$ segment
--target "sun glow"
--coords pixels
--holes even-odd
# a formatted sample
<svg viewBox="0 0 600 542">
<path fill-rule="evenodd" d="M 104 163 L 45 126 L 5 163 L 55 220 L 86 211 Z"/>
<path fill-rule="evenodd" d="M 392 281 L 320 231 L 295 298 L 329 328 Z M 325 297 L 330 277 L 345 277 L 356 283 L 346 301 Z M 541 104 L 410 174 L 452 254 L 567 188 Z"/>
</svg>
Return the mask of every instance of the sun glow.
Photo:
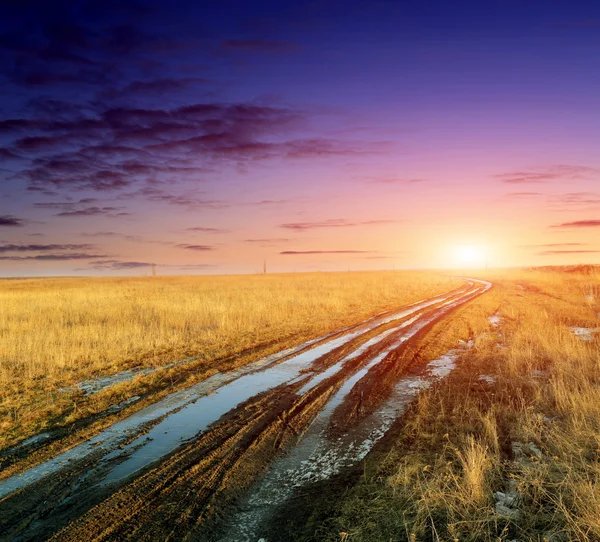
<svg viewBox="0 0 600 542">
<path fill-rule="evenodd" d="M 486 264 L 486 251 L 481 247 L 470 245 L 462 245 L 454 247 L 454 260 L 456 264 L 460 266 L 476 267 L 482 266 Z"/>
</svg>

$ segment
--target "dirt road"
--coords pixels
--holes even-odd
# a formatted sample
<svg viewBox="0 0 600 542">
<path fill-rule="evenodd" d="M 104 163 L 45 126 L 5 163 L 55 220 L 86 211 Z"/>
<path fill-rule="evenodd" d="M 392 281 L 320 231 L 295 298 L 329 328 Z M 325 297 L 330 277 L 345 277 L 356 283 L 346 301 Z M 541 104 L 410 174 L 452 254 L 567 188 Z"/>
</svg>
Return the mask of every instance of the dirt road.
<svg viewBox="0 0 600 542">
<path fill-rule="evenodd" d="M 157 540 L 174 539 L 257 540 L 274 507 L 310 481 L 322 480 L 361 460 L 422 388 L 451 370 L 458 351 L 420 368 L 420 373 L 402 378 L 408 366 L 417 362 L 413 350 L 429 327 L 454 309 L 488 290 L 492 284 L 467 278 L 464 286 L 452 292 L 377 316 L 355 326 L 256 362 L 239 370 L 215 375 L 199 384 L 173 394 L 102 431 L 93 438 L 18 475 L 0 481 L 0 540 L 44 540 L 54 536 L 56 540 Z"/>
</svg>

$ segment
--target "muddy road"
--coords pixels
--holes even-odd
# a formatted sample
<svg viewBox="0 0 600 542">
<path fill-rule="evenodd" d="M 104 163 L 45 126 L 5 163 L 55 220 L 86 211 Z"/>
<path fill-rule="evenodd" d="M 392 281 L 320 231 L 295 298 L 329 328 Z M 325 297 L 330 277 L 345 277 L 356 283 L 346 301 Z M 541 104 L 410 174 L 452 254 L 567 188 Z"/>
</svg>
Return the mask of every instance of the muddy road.
<svg viewBox="0 0 600 542">
<path fill-rule="evenodd" d="M 487 291 L 492 284 L 467 278 L 464 285 L 454 291 L 376 316 L 359 324 L 226 373 L 220 373 L 192 387 L 177 392 L 99 432 L 95 437 L 23 472 L 0 481 L 0 540 L 199 540 L 256 541 L 262 536 L 275 508 L 311 483 L 322 481 L 361 461 L 419 391 L 450 372 L 461 351 L 469 347 L 468 343 L 429 363 L 419 361 L 418 343 L 431 326 L 459 306 Z"/>
</svg>

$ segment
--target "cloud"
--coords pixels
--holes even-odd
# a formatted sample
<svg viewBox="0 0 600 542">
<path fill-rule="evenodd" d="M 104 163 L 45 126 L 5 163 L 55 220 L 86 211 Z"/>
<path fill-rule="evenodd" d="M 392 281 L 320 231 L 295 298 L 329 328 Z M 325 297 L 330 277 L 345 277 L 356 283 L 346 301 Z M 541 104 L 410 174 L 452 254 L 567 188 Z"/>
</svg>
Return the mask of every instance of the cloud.
<svg viewBox="0 0 600 542">
<path fill-rule="evenodd" d="M 199 232 L 213 234 L 219 234 L 230 233 L 230 230 L 210 227 L 197 226 L 199 227 L 194 227 L 186 228 L 185 231 L 194 232 Z"/>
<path fill-rule="evenodd" d="M 84 198 L 77 201 L 39 202 L 33 203 L 34 207 L 44 209 L 54 209 L 73 210 L 77 205 L 81 204 L 85 205 L 97 202 L 98 200 L 94 198 Z"/>
<path fill-rule="evenodd" d="M 154 263 L 134 261 L 125 261 L 114 259 L 107 259 L 105 260 L 99 260 L 91 262 L 89 267 L 77 269 L 78 271 L 97 270 L 125 270 L 151 267 Z"/>
<path fill-rule="evenodd" d="M 367 254 L 375 251 L 353 250 L 312 250 L 310 251 L 283 251 L 279 253 L 282 255 L 303 255 L 326 254 Z"/>
<path fill-rule="evenodd" d="M 550 196 L 549 202 L 554 204 L 565 205 L 574 207 L 579 206 L 583 206 L 596 205 L 600 204 L 600 194 L 589 192 L 575 192 L 571 193 L 567 193 L 559 195 Z"/>
<path fill-rule="evenodd" d="M 0 245 L 0 253 L 13 252 L 38 252 L 57 251 L 80 250 L 87 250 L 95 248 L 94 245 L 88 244 L 34 244 L 24 245 L 6 244 L 4 245 Z"/>
<path fill-rule="evenodd" d="M 542 251 L 537 253 L 537 255 L 542 256 L 558 255 L 577 254 L 585 254 L 600 253 L 600 250 L 550 250 L 546 251 Z"/>
<path fill-rule="evenodd" d="M 134 187 L 150 187 L 167 186 L 171 192 L 161 197 L 166 203 L 185 204 L 185 197 L 172 192 L 177 182 L 203 181 L 205 176 L 228 167 L 241 168 L 246 164 L 260 160 L 283 159 L 325 159 L 336 157 L 380 155 L 382 143 L 351 142 L 339 139 L 297 137 L 298 130 L 306 126 L 309 115 L 306 111 L 296 108 L 237 103 L 208 103 L 192 104 L 173 108 L 110 107 L 101 103 L 93 111 L 59 120 L 50 118 L 17 118 L 0 120 L 0 131 L 13 139 L 12 147 L 8 144 L 6 151 L 12 153 L 18 151 L 30 165 L 24 166 L 14 175 L 14 179 L 23 181 L 31 190 L 68 189 L 72 188 L 99 191 L 116 191 Z M 283 200 L 264 200 L 257 205 L 282 204 Z M 167 81 L 154 81 L 156 88 L 167 85 Z M 155 202 L 162 199 L 153 195 Z"/>
<path fill-rule="evenodd" d="M 312 229 L 333 228 L 354 227 L 364 225 L 379 225 L 397 223 L 395 220 L 380 220 L 358 221 L 355 222 L 344 219 L 327 219 L 329 220 L 310 222 L 288 223 L 281 224 L 280 227 L 294 230 L 303 231 Z"/>
<path fill-rule="evenodd" d="M 5 148 L 0 148 L 0 158 L 6 160 L 8 159 L 19 158 L 19 156 Z"/>
<path fill-rule="evenodd" d="M 229 205 L 224 202 L 216 200 L 205 200 L 190 196 L 165 194 L 161 192 L 148 195 L 147 198 L 150 201 L 159 202 L 163 202 L 171 205 L 182 206 L 193 208 L 208 208 L 219 209 L 227 207 Z"/>
<path fill-rule="evenodd" d="M 189 244 L 178 244 L 180 245 L 175 245 L 179 248 L 195 251 L 208 251 L 215 250 L 214 246 L 205 245 Z"/>
<path fill-rule="evenodd" d="M 196 103 L 172 109 L 154 109 L 110 107 L 99 110 L 94 116 L 61 120 L 16 118 L 0 120 L 0 132 L 17 138 L 12 145 L 31 160 L 31 166 L 20 171 L 15 177 L 34 187 L 70 187 L 100 191 L 122 189 L 137 183 L 164 182 L 188 178 L 196 180 L 204 173 L 214 169 L 200 164 L 225 159 L 236 161 L 306 152 L 305 147 L 315 143 L 311 139 L 279 143 L 261 141 L 262 138 L 284 133 L 295 127 L 307 117 L 304 112 L 283 107 L 272 107 L 238 103 Z M 333 142 L 323 141 L 321 153 L 341 153 L 341 146 Z M 172 152 L 180 154 L 177 161 L 185 166 L 172 166 L 174 158 Z M 195 163 L 188 165 L 186 155 Z M 50 153 L 40 157 L 39 152 Z"/>
<path fill-rule="evenodd" d="M 116 212 L 123 208 L 121 207 L 111 207 L 113 206 L 98 207 L 94 206 L 76 210 L 70 210 L 55 214 L 54 216 L 61 217 L 70 217 L 93 216 L 104 216 L 113 217 L 126 216 L 130 213 Z"/>
<path fill-rule="evenodd" d="M 100 232 L 86 233 L 80 234 L 85 237 L 116 237 L 134 241 L 137 241 L 141 239 L 140 237 L 111 231 L 98 231 Z"/>
<path fill-rule="evenodd" d="M 579 228 L 596 227 L 600 227 L 600 220 L 596 219 L 592 219 L 588 220 L 583 220 L 568 222 L 563 223 L 550 226 L 550 227 L 555 228 Z"/>
<path fill-rule="evenodd" d="M 11 215 L 0 215 L 0 227 L 20 227 L 25 224 L 25 220 L 20 218 L 15 217 Z"/>
<path fill-rule="evenodd" d="M 175 243 L 167 241 L 154 240 L 150 239 L 145 239 L 140 236 L 136 235 L 123 234 L 118 232 L 108 231 L 98 231 L 100 232 L 88 233 L 80 233 L 84 237 L 104 237 L 117 238 L 132 242 L 139 243 L 151 244 L 170 245 L 174 245 Z"/>
<path fill-rule="evenodd" d="M 40 261 L 59 261 L 82 260 L 87 260 L 106 257 L 107 256 L 102 254 L 80 253 L 69 253 L 65 254 L 46 254 L 31 256 L 0 256 L 0 260 L 11 261 L 31 261 L 35 260 Z"/>
<path fill-rule="evenodd" d="M 504 183 L 513 184 L 544 183 L 559 179 L 574 180 L 586 179 L 600 175 L 600 170 L 586 166 L 572 165 L 565 165 L 559 164 L 532 171 L 518 171 L 494 175 L 494 177 Z"/>
<path fill-rule="evenodd" d="M 83 271 L 94 270 L 99 271 L 106 270 L 110 271 L 115 270 L 125 270 L 149 268 L 155 265 L 160 269 L 178 269 L 182 270 L 207 269 L 218 267 L 217 265 L 205 263 L 199 264 L 154 264 L 149 262 L 127 261 L 113 260 L 103 260 L 92 262 L 90 266 L 86 268 L 81 268 L 77 271 Z"/>
</svg>

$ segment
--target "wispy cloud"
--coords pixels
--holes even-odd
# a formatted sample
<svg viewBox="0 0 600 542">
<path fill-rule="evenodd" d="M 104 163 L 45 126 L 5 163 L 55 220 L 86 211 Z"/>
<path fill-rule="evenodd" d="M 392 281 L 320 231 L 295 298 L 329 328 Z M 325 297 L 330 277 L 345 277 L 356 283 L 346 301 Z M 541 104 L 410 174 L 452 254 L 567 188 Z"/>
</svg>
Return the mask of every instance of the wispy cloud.
<svg viewBox="0 0 600 542">
<path fill-rule="evenodd" d="M 573 192 L 563 194 L 550 196 L 549 201 L 550 203 L 569 207 L 580 207 L 600 205 L 600 194 L 589 192 Z"/>
<path fill-rule="evenodd" d="M 113 218 L 120 217 L 129 216 L 131 213 L 123 212 L 119 212 L 122 207 L 114 207 L 110 206 L 102 207 L 88 207 L 81 209 L 64 211 L 53 216 L 62 217 L 76 217 L 99 216 L 105 216 Z"/>
<path fill-rule="evenodd" d="M 142 241 L 141 237 L 133 235 L 124 234 L 119 232 L 107 231 L 98 231 L 100 232 L 84 233 L 80 233 L 84 237 L 94 237 L 92 238 L 100 237 L 115 238 L 119 238 L 130 241 L 140 242 Z"/>
<path fill-rule="evenodd" d="M 502 182 L 509 184 L 517 184 L 544 183 L 559 179 L 570 180 L 578 180 L 591 178 L 600 175 L 600 170 L 590 167 L 578 165 L 570 165 L 558 164 L 535 170 L 525 171 L 515 171 L 494 175 L 494 177 Z"/>
<path fill-rule="evenodd" d="M 0 215 L 0 227 L 20 227 L 25 225 L 26 221 L 23 219 L 15 217 L 11 215 Z"/>
<path fill-rule="evenodd" d="M 344 219 L 330 219 L 322 221 L 289 223 L 280 224 L 280 227 L 295 230 L 301 231 L 313 229 L 328 228 L 336 228 L 353 227 L 365 225 L 379 225 L 397 223 L 395 220 L 379 220 L 357 221 L 351 221 Z"/>
<path fill-rule="evenodd" d="M 89 269 L 100 270 L 127 270 L 132 269 L 147 268 L 152 266 L 153 264 L 148 262 L 130 261 L 125 261 L 112 259 L 110 260 L 102 260 L 91 262 Z M 88 270 L 86 269 L 79 269 L 82 270 Z"/>
<path fill-rule="evenodd" d="M 207 245 L 189 244 L 178 244 L 180 245 L 175 245 L 179 248 L 195 251 L 208 251 L 215 250 L 214 246 Z"/>
<path fill-rule="evenodd" d="M 186 228 L 185 231 L 193 232 L 197 232 L 213 234 L 221 234 L 230 233 L 230 230 L 226 229 L 216 228 L 212 227 L 196 226 L 198 227 L 194 227 Z"/>
<path fill-rule="evenodd" d="M 596 227 L 600 227 L 600 219 L 590 219 L 588 220 L 581 220 L 552 225 L 549 227 L 556 228 L 583 228 Z"/>
<path fill-rule="evenodd" d="M 65 254 L 44 254 L 32 256 L 0 256 L 0 260 L 15 261 L 31 261 L 35 260 L 40 261 L 59 261 L 82 260 L 89 260 L 99 258 L 105 258 L 106 254 L 78 253 L 69 253 Z"/>
<path fill-rule="evenodd" d="M 13 252 L 41 252 L 58 251 L 81 250 L 89 250 L 95 248 L 94 245 L 88 244 L 32 244 L 24 245 L 6 244 L 4 245 L 0 245 L 0 253 Z"/>
</svg>

